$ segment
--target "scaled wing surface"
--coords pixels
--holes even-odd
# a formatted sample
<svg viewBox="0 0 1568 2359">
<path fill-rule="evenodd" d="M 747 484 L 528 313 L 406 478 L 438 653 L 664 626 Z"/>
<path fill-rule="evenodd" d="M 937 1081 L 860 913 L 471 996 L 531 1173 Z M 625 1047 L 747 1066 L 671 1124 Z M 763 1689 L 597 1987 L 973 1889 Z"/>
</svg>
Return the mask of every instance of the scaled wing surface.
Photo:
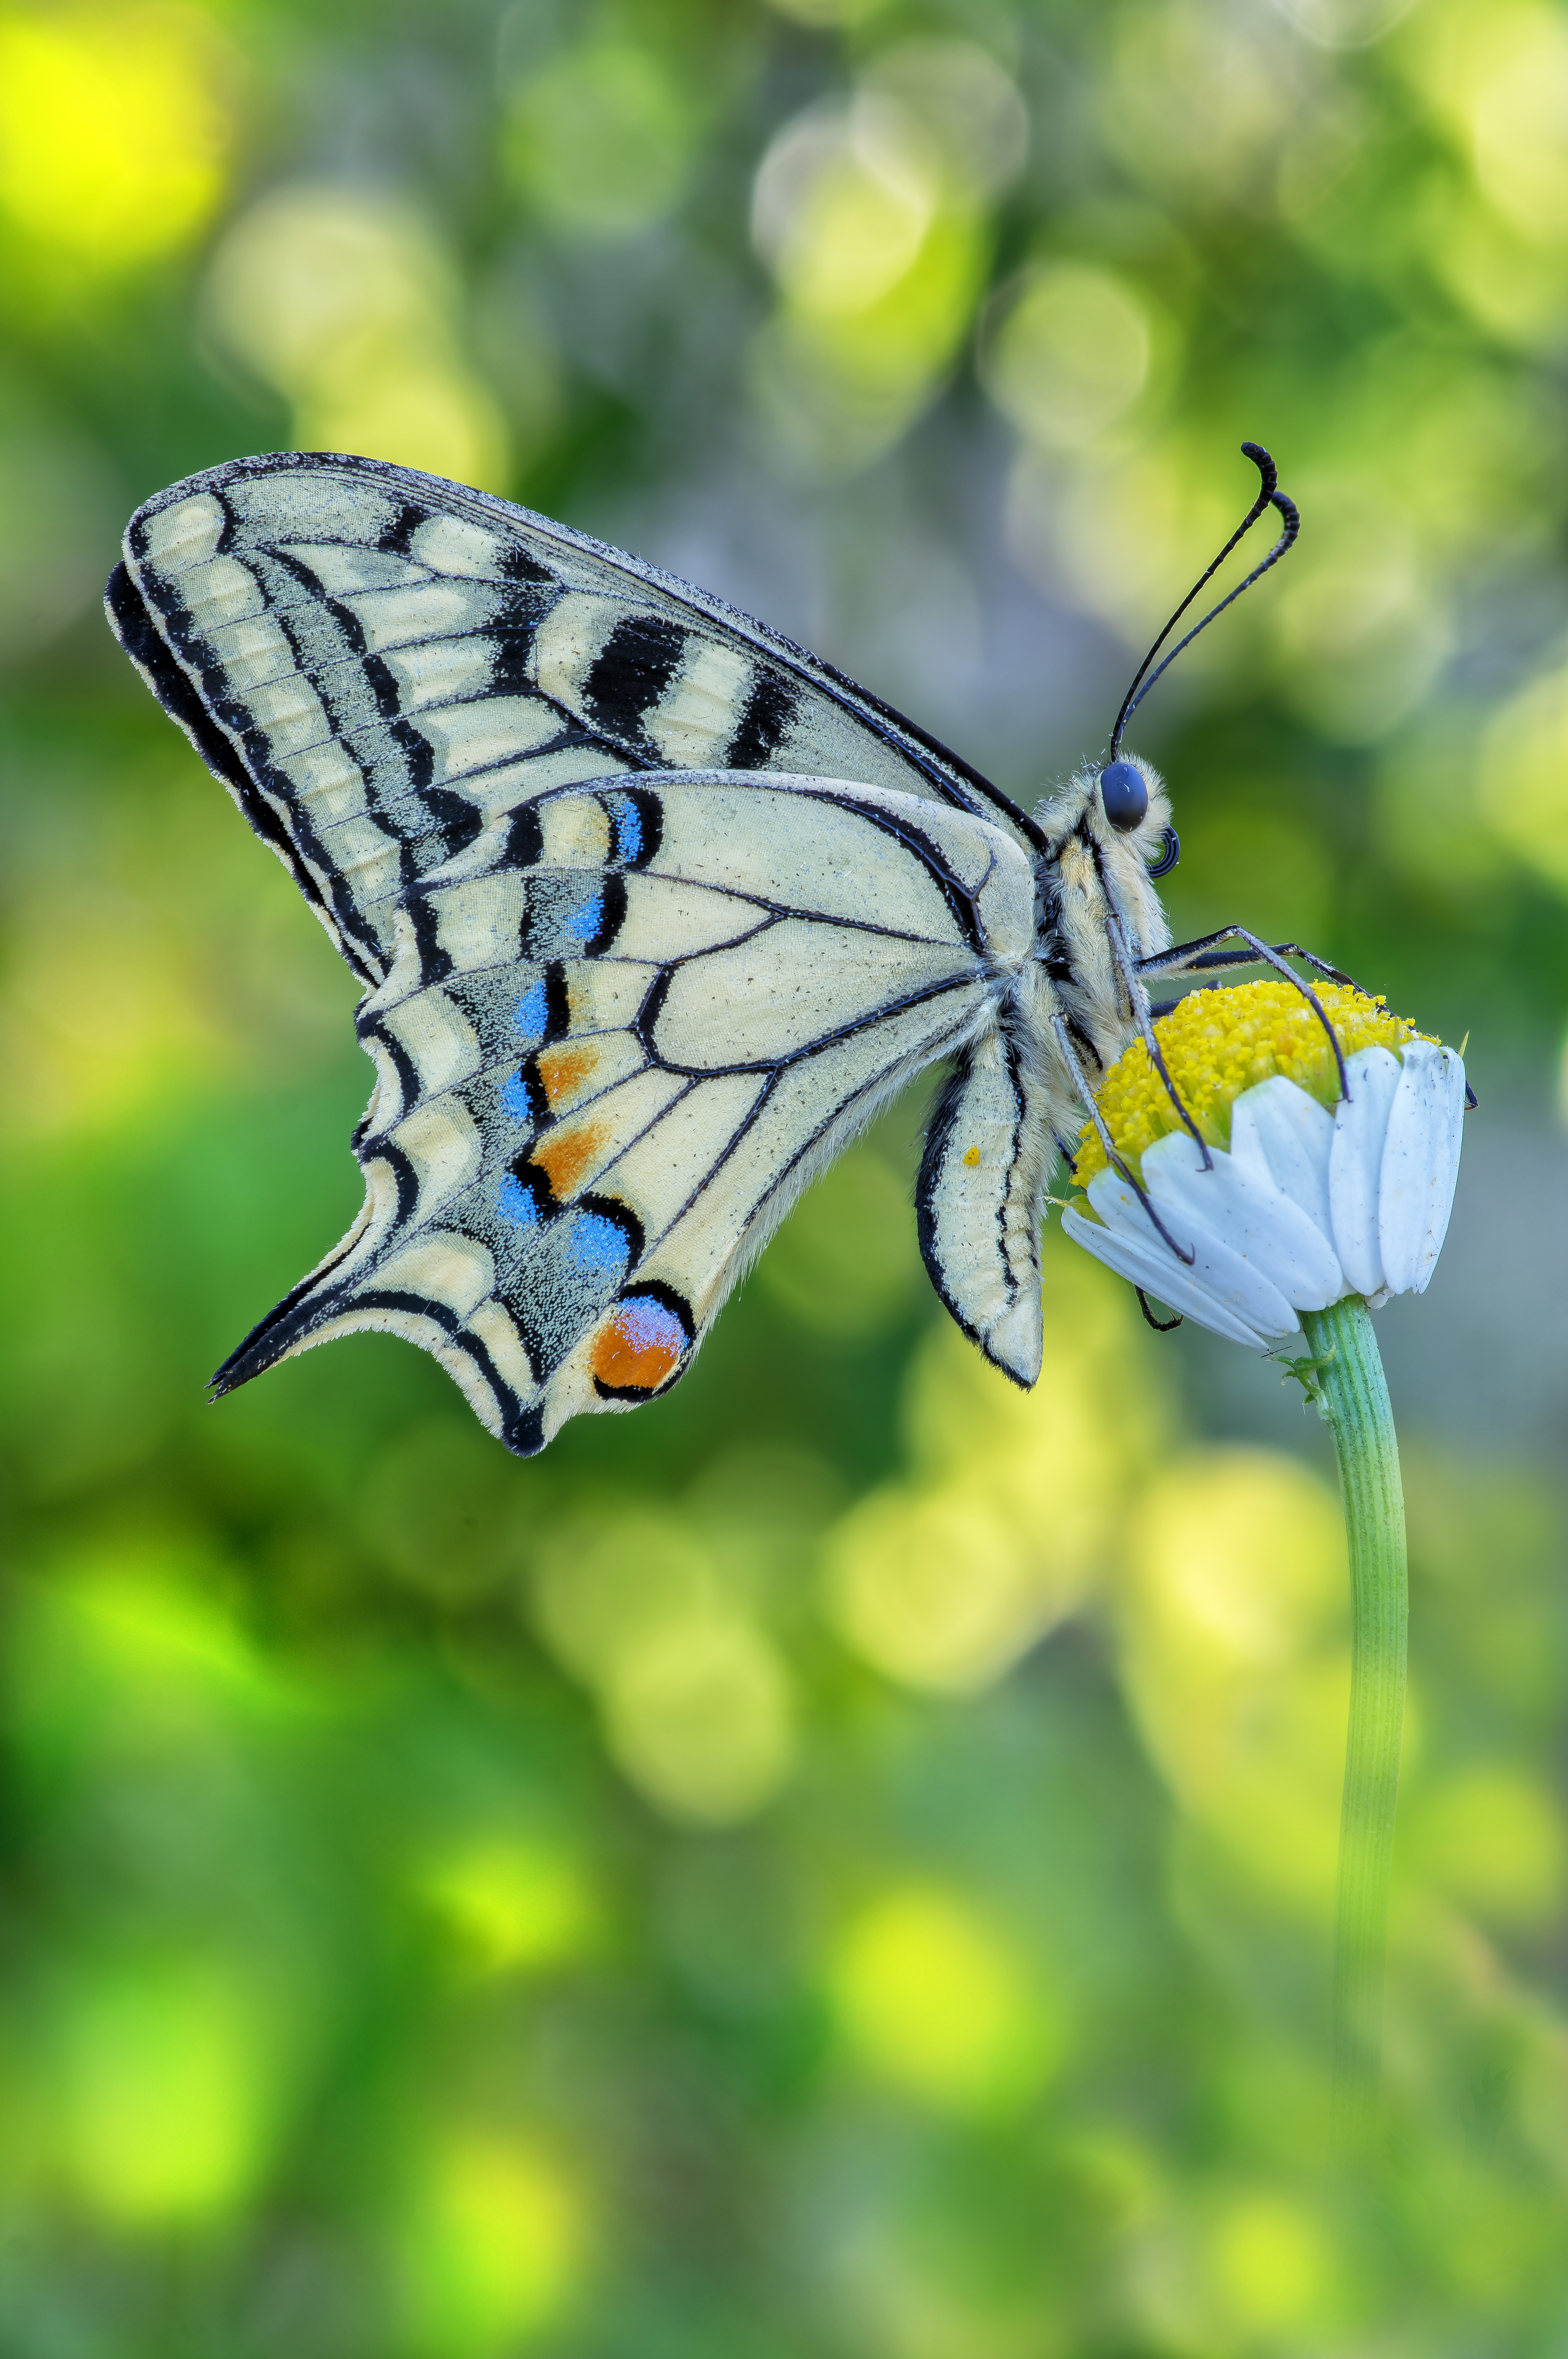
<svg viewBox="0 0 1568 2359">
<path fill-rule="evenodd" d="M 385 1326 L 434 1352 L 510 1447 L 532 1451 L 578 1409 L 633 1405 L 676 1379 L 738 1273 L 811 1175 L 911 1073 L 951 1049 L 969 1059 L 1033 948 L 1035 828 L 998 789 L 824 665 L 712 597 L 549 521 L 460 487 L 362 459 L 278 456 L 235 462 L 175 486 L 137 511 L 108 592 L 111 619 L 132 660 L 296 878 L 367 991 L 357 1020 L 379 1082 L 356 1142 L 368 1191 L 356 1228 L 218 1372 L 222 1390 L 329 1334 Z M 967 1266 L 942 1283 L 943 1297 L 971 1332 Z M 922 1223 L 928 1262 L 944 1224 Z"/>
</svg>

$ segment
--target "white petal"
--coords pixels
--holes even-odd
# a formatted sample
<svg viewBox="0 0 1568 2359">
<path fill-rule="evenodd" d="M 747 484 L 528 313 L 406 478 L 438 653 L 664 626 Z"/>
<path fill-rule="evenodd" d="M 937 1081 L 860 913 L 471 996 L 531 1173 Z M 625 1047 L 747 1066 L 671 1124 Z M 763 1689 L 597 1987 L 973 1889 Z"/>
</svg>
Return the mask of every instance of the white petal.
<svg viewBox="0 0 1568 2359">
<path fill-rule="evenodd" d="M 1260 1353 L 1269 1351 L 1270 1343 L 1193 1277 L 1156 1238 L 1151 1247 L 1118 1230 L 1113 1232 L 1069 1207 L 1062 1212 L 1063 1227 L 1073 1239 L 1130 1282 L 1146 1289 L 1175 1310 L 1226 1338 Z"/>
<path fill-rule="evenodd" d="M 1404 1049 L 1400 1081 L 1390 1111 L 1380 1169 L 1379 1235 L 1385 1282 L 1393 1292 L 1425 1290 L 1448 1226 L 1457 1173 L 1464 1110 L 1464 1065 L 1454 1050 L 1419 1040 Z"/>
<path fill-rule="evenodd" d="M 1382 1160 L 1390 1110 L 1402 1071 L 1398 1058 L 1387 1048 L 1372 1047 L 1358 1051 L 1346 1061 L 1351 1094 L 1336 1105 L 1328 1185 L 1334 1239 L 1348 1288 L 1366 1297 L 1378 1292 L 1385 1283 L 1379 1237 L 1379 1203 Z"/>
<path fill-rule="evenodd" d="M 1280 1074 L 1241 1093 L 1233 1108 L 1230 1153 L 1240 1163 L 1265 1170 L 1275 1185 L 1304 1212 L 1332 1245 L 1333 1234 L 1327 1177 L 1335 1131 L 1332 1114 L 1306 1092 Z"/>
<path fill-rule="evenodd" d="M 1243 1330 L 1237 1341 L 1293 1332 L 1300 1326 L 1290 1302 L 1267 1276 L 1206 1229 L 1168 1222 L 1178 1244 L 1195 1254 L 1191 1265 L 1178 1259 L 1154 1229 L 1134 1190 L 1114 1172 L 1102 1169 L 1088 1185 L 1089 1200 L 1119 1247 L 1126 1252 L 1128 1275 L 1136 1261 L 1139 1273 L 1133 1281 L 1157 1291 L 1161 1299 L 1223 1334 Z M 1186 1287 L 1188 1293 L 1173 1294 L 1173 1287 Z M 1099 1251 L 1099 1258 L 1112 1260 L 1110 1253 Z"/>
<path fill-rule="evenodd" d="M 1189 1243 L 1195 1230 L 1254 1266 L 1295 1310 L 1323 1308 L 1346 1292 L 1345 1279 L 1334 1247 L 1312 1220 L 1278 1188 L 1263 1168 L 1215 1150 L 1206 1169 L 1198 1146 L 1183 1131 L 1161 1137 L 1142 1157 L 1143 1182 L 1162 1216 L 1170 1213 L 1190 1232 L 1181 1242 Z"/>
</svg>

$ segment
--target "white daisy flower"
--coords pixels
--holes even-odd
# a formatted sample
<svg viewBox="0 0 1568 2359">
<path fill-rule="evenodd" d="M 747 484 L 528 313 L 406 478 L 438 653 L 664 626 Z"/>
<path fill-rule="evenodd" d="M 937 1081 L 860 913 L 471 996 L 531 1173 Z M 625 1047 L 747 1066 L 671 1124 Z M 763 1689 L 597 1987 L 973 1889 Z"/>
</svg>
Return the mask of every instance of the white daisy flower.
<svg viewBox="0 0 1568 2359">
<path fill-rule="evenodd" d="M 1175 1090 L 1206 1144 L 1199 1147 L 1137 1040 L 1104 1078 L 1098 1110 L 1122 1170 L 1114 1167 L 1095 1125 L 1085 1128 L 1075 1174 L 1087 1197 L 1065 1211 L 1063 1223 L 1076 1242 L 1178 1313 L 1262 1353 L 1301 1331 L 1301 1317 L 1354 1294 L 1376 1307 L 1392 1294 L 1426 1289 L 1450 1220 L 1466 1093 L 1462 1059 L 1353 989 L 1319 985 L 1317 995 L 1342 1047 L 1348 1095 L 1341 1095 L 1339 1068 L 1325 1027 L 1303 995 L 1272 977 L 1264 983 L 1191 995 L 1154 1027 Z"/>
</svg>

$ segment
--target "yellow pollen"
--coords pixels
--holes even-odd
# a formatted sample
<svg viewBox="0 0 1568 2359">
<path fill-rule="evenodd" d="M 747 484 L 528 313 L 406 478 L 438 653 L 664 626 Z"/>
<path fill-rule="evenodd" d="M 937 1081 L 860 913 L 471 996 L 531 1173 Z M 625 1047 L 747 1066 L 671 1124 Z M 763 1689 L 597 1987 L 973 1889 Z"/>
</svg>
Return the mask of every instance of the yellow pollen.
<svg viewBox="0 0 1568 2359">
<path fill-rule="evenodd" d="M 966 1152 L 962 1159 L 965 1165 L 970 1167 L 978 1167 L 980 1161 L 980 1157 L 979 1147 L 971 1146 Z"/>
<path fill-rule="evenodd" d="M 1203 1136 L 1212 1147 L 1228 1147 L 1231 1104 L 1241 1093 L 1279 1073 L 1331 1108 L 1338 1099 L 1338 1071 L 1325 1027 L 1302 994 L 1281 980 L 1271 979 L 1228 988 L 1192 993 L 1153 1027 L 1173 1085 Z M 1137 1173 L 1142 1154 L 1160 1137 L 1184 1125 L 1140 1038 L 1134 1040 L 1107 1072 L 1098 1103 L 1119 1155 Z M 1397 1049 L 1421 1036 L 1411 1021 L 1391 1014 L 1383 1003 L 1347 987 L 1321 982 L 1313 986 L 1346 1056 L 1373 1044 Z M 1107 1166 L 1107 1156 L 1092 1122 L 1082 1131 L 1074 1178 L 1081 1187 Z"/>
</svg>

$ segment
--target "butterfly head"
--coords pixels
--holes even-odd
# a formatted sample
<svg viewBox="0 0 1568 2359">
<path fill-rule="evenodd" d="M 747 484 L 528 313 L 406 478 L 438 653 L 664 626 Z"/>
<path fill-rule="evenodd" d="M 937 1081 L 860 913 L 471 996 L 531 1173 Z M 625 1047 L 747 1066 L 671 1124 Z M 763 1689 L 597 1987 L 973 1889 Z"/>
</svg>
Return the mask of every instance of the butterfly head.
<svg viewBox="0 0 1568 2359">
<path fill-rule="evenodd" d="M 1151 859 L 1147 823 L 1154 799 L 1164 802 L 1163 788 L 1156 773 L 1140 762 L 1122 756 L 1108 763 L 1099 772 L 1097 788 L 1100 813 L 1108 828 L 1117 834 L 1129 838 L 1136 832 L 1141 838 L 1139 848 L 1152 878 L 1163 876 L 1174 867 L 1180 855 L 1180 839 L 1167 817 L 1160 830 L 1158 852 Z"/>
<path fill-rule="evenodd" d="M 1169 799 L 1161 774 L 1144 758 L 1122 754 L 1108 761 L 1085 765 L 1036 811 L 1036 819 L 1045 832 L 1051 852 L 1056 855 L 1070 836 L 1092 841 L 1119 865 L 1119 855 L 1130 853 L 1158 875 L 1174 864 L 1164 856 L 1163 837 L 1171 836 Z"/>
<path fill-rule="evenodd" d="M 1095 844 L 1102 871 L 1119 880 L 1125 893 L 1135 883 L 1165 874 L 1173 864 L 1179 843 L 1170 820 L 1170 804 L 1163 780 L 1152 765 L 1141 757 L 1121 754 L 1098 767 L 1086 766 L 1074 782 L 1078 807 L 1076 832 Z"/>
<path fill-rule="evenodd" d="M 1151 762 L 1123 754 L 1112 761 L 1086 764 L 1035 815 L 1046 837 L 1049 855 L 1070 896 L 1098 905 L 1106 893 L 1128 921 L 1141 948 L 1150 950 L 1164 940 L 1164 921 L 1152 881 L 1173 868 L 1179 847 L 1164 782 Z"/>
<path fill-rule="evenodd" d="M 1065 955 L 1075 976 L 1081 979 L 1097 969 L 1112 912 L 1119 917 L 1135 956 L 1162 950 L 1172 939 L 1154 878 L 1173 864 L 1169 849 L 1176 841 L 1164 782 L 1152 764 L 1138 756 L 1120 756 L 1109 764 L 1102 758 L 1083 765 L 1034 815 L 1047 843 L 1042 872 L 1046 918 L 1041 939 L 1041 956 Z"/>
</svg>

